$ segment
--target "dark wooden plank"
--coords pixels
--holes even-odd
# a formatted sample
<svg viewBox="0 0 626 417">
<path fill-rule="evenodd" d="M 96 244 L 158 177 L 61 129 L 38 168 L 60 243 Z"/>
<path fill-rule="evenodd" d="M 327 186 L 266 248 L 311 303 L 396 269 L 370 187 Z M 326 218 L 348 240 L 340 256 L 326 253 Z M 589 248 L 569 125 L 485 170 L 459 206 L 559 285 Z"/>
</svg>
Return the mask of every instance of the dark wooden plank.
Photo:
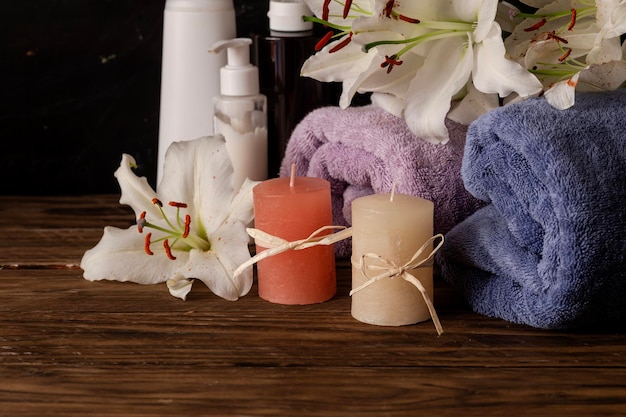
<svg viewBox="0 0 626 417">
<path fill-rule="evenodd" d="M 44 367 L 32 368 L 15 365 L 3 368 L 3 377 L 0 381 L 0 410 L 11 410 L 11 416 L 109 416 L 114 415 L 159 417 L 205 415 L 228 416 L 444 416 L 579 416 L 622 416 L 624 412 L 626 371 L 622 369 L 576 369 L 585 381 L 582 386 L 569 370 L 556 369 L 465 368 L 461 370 L 452 367 L 394 368 L 362 368 L 346 367 L 314 368 L 302 367 L 272 368 L 254 367 L 216 368 L 195 364 L 191 366 L 166 366 L 149 363 L 135 366 Z"/>
<path fill-rule="evenodd" d="M 432 366 L 537 367 L 605 367 L 626 368 L 626 338 L 619 334 L 605 333 L 590 334 L 542 331 L 480 316 L 454 306 L 440 305 L 440 316 L 447 332 L 437 337 L 431 322 L 401 327 L 380 327 L 360 323 L 350 316 L 350 297 L 343 290 L 330 302 L 307 306 L 285 306 L 268 303 L 258 297 L 256 287 L 245 297 L 235 302 L 225 301 L 211 294 L 199 282 L 187 302 L 170 297 L 164 285 L 144 286 L 128 283 L 106 282 L 91 283 L 82 279 L 79 270 L 29 270 L 27 278 L 20 277 L 22 270 L 2 270 L 0 274 L 0 337 L 4 346 L 0 362 L 17 360 L 35 366 L 56 364 L 79 367 L 95 363 L 104 365 L 148 363 L 174 365 L 198 363 L 219 367 L 248 365 L 261 366 L 285 366 L 428 367 Z"/>
<path fill-rule="evenodd" d="M 106 224 L 124 228 L 134 223 L 132 210 L 117 203 L 119 196 L 54 197 L 0 197 L 0 345 L 0 416 L 111 416 L 231 415 L 254 416 L 367 416 L 602 415 L 624 415 L 626 410 L 626 333 L 621 329 L 574 332 L 545 331 L 473 314 L 453 289 L 437 279 L 434 299 L 446 333 L 437 337 L 431 322 L 396 328 L 372 326 L 355 321 L 350 314 L 350 267 L 346 259 L 338 262 L 338 295 L 327 303 L 307 306 L 280 306 L 259 299 L 255 285 L 249 295 L 233 303 L 217 298 L 198 282 L 186 302 L 171 297 L 164 285 L 144 286 L 129 283 L 85 281 L 78 265 L 84 251 L 97 243 Z"/>
<path fill-rule="evenodd" d="M 3 237 L 0 241 L 0 267 L 35 266 L 53 266 L 78 265 L 85 250 L 95 245 L 101 237 L 105 226 L 112 226 L 126 228 L 135 223 L 134 215 L 131 209 L 118 203 L 119 196 L 109 195 L 100 196 L 66 197 L 42 197 L 34 196 L 22 197 L 0 196 L 0 232 Z"/>
<path fill-rule="evenodd" d="M 49 228 L 51 229 L 28 228 L 19 230 L 13 229 L 4 229 L 5 236 L 11 234 L 11 239 L 0 239 L 0 267 L 10 268 L 25 267 L 68 267 L 80 265 L 80 260 L 86 250 L 96 245 L 102 236 L 103 229 L 81 228 L 69 229 Z"/>
</svg>

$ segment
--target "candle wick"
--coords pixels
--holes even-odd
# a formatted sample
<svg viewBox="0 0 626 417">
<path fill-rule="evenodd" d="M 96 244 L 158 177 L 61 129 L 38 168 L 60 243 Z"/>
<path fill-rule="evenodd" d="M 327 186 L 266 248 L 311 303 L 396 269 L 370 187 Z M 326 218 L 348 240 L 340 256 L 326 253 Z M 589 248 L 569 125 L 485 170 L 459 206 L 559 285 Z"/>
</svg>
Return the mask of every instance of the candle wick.
<svg viewBox="0 0 626 417">
<path fill-rule="evenodd" d="M 290 188 L 293 188 L 295 185 L 296 167 L 296 165 L 294 162 L 291 167 L 290 181 L 289 184 Z"/>
<path fill-rule="evenodd" d="M 392 188 L 390 196 L 390 202 L 393 202 L 395 197 L 396 187 L 396 185 L 395 180 L 392 185 Z"/>
</svg>

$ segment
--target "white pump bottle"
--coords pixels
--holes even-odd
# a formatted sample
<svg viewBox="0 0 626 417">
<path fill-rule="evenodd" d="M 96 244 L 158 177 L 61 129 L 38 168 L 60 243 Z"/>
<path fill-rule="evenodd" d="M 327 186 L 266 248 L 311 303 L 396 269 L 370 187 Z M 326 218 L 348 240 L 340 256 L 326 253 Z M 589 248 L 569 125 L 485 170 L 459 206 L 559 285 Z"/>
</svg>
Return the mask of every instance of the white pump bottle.
<svg viewBox="0 0 626 417">
<path fill-rule="evenodd" d="M 260 93 L 258 69 L 250 63 L 250 46 L 252 42 L 250 38 L 238 38 L 216 42 L 209 52 L 219 53 L 225 49 L 227 50 L 227 65 L 220 70 L 220 87 L 221 95 L 214 99 L 214 133 L 224 135 L 227 149 L 234 169 L 233 185 L 235 190 L 239 189 L 246 177 L 255 181 L 265 180 L 268 176 L 267 140 L 267 101 L 266 96 Z"/>
<path fill-rule="evenodd" d="M 207 53 L 208 49 L 217 41 L 236 37 L 236 21 L 233 0 L 166 0 L 164 15 L 160 112 L 157 175 L 157 182 L 161 180 L 165 152 L 172 142 L 192 139 L 213 134 L 213 98 L 219 95 L 219 70 L 226 62 L 225 57 Z"/>
</svg>

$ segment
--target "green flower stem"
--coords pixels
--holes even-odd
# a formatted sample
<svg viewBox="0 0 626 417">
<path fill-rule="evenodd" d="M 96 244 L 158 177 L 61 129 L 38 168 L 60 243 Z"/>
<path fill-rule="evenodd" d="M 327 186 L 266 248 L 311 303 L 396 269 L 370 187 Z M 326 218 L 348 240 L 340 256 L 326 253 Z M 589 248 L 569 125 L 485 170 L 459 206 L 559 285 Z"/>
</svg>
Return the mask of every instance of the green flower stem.
<svg viewBox="0 0 626 417">
<path fill-rule="evenodd" d="M 211 246 L 210 242 L 200 237 L 193 233 L 191 233 L 185 238 L 180 238 L 181 241 L 187 244 L 192 247 L 201 251 L 206 251 L 210 250 Z"/>
<path fill-rule="evenodd" d="M 153 229 L 164 233 L 167 235 L 154 240 L 154 242 L 159 242 L 168 239 L 176 239 L 171 243 L 172 248 L 179 241 L 193 248 L 203 251 L 208 251 L 211 247 L 210 242 L 207 240 L 202 238 L 196 234 L 190 232 L 186 238 L 182 238 L 183 232 L 175 228 L 169 229 L 153 224 L 149 222 L 145 222 L 143 227 Z"/>
<path fill-rule="evenodd" d="M 144 227 L 150 228 L 155 230 L 160 231 L 169 235 L 172 236 L 179 234 L 181 234 L 179 232 L 156 225 L 146 221 L 143 226 Z"/>
<path fill-rule="evenodd" d="M 573 71 L 569 69 L 544 69 L 540 70 L 536 69 L 530 69 L 529 72 L 530 72 L 537 75 L 542 75 L 554 77 L 566 77 L 568 78 L 573 75 L 579 71 Z"/>
<path fill-rule="evenodd" d="M 472 32 L 475 28 L 475 22 L 466 22 L 458 21 L 460 22 L 448 21 L 432 21 L 420 20 L 418 24 L 420 27 L 424 27 L 429 29 L 442 30 L 455 31 L 459 31 Z"/>
<path fill-rule="evenodd" d="M 541 14 L 522 13 L 522 12 L 515 14 L 515 17 L 526 19 L 538 19 L 545 18 L 548 20 L 555 20 L 564 17 L 570 17 L 572 13 L 571 10 L 563 10 L 563 11 Z M 578 19 L 591 15 L 595 15 L 598 9 L 594 6 L 584 8 L 576 9 L 577 20 Z"/>
<path fill-rule="evenodd" d="M 366 52 L 375 47 L 381 45 L 399 45 L 406 44 L 407 46 L 401 50 L 395 56 L 399 57 L 417 45 L 421 43 L 438 39 L 463 36 L 467 36 L 467 31 L 455 30 L 437 30 L 426 34 L 411 38 L 402 40 L 386 40 L 376 41 L 365 45 L 364 48 Z"/>
<path fill-rule="evenodd" d="M 303 20 L 324 25 L 330 28 L 343 32 L 348 33 L 351 31 L 351 27 L 349 26 L 335 24 L 324 20 L 314 16 L 303 16 Z"/>
<path fill-rule="evenodd" d="M 161 205 L 156 205 L 160 212 L 162 217 L 166 222 L 171 229 L 176 229 L 176 226 L 174 226 L 166 215 Z M 179 217 L 179 210 L 177 210 L 177 217 Z"/>
</svg>

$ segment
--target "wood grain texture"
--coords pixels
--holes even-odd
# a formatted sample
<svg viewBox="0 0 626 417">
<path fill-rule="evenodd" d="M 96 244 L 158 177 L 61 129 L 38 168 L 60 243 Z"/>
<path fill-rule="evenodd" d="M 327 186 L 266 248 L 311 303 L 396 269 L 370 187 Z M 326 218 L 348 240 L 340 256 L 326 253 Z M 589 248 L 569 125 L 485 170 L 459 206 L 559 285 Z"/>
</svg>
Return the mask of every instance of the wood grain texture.
<svg viewBox="0 0 626 417">
<path fill-rule="evenodd" d="M 438 337 L 431 322 L 395 328 L 365 325 L 350 316 L 350 268 L 344 260 L 338 263 L 338 295 L 327 303 L 305 306 L 281 306 L 259 299 L 256 284 L 248 295 L 235 302 L 225 301 L 213 295 L 198 282 L 186 302 L 171 297 L 164 285 L 144 286 L 129 283 L 85 281 L 78 266 L 82 253 L 98 241 L 105 225 L 127 227 L 133 223 L 133 212 L 118 205 L 115 196 L 91 196 L 87 197 L 23 198 L 0 197 L 0 416 L 317 416 L 557 416 L 561 415 L 610 416 L 626 415 L 626 335 L 618 329 L 579 333 L 543 331 L 473 314 L 452 288 L 437 280 L 434 299 L 446 333 Z"/>
</svg>

